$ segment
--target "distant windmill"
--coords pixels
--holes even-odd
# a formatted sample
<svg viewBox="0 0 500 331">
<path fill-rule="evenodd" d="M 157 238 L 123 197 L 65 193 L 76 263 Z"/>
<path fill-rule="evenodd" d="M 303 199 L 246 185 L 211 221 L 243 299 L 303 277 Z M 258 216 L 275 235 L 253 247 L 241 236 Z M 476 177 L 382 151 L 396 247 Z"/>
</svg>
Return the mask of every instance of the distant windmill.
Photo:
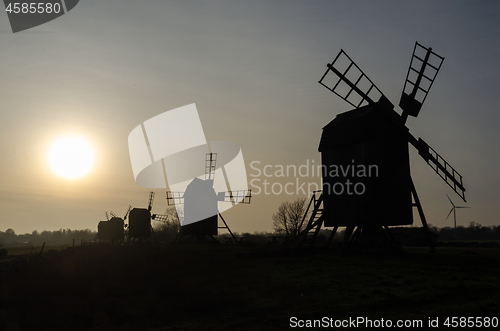
<svg viewBox="0 0 500 331">
<path fill-rule="evenodd" d="M 249 204 L 251 200 L 251 190 L 239 190 L 216 193 L 214 189 L 214 183 L 216 168 L 217 153 L 207 153 L 205 157 L 205 180 L 195 177 L 187 187 L 185 192 L 175 192 L 167 191 L 167 203 L 177 205 L 184 204 L 183 220 L 181 222 L 181 230 L 177 239 L 180 242 L 190 240 L 196 236 L 199 242 L 204 242 L 208 236 L 216 241 L 214 236 L 218 235 L 218 229 L 227 229 L 235 241 L 237 240 L 224 219 L 218 209 L 218 203 L 222 202 L 235 204 L 238 203 L 244 203 Z M 224 222 L 224 227 L 218 227 L 218 216 Z"/>
<path fill-rule="evenodd" d="M 447 196 L 448 198 L 453 207 L 452 208 L 449 213 L 446 219 L 447 220 L 453 211 L 454 217 L 454 225 L 456 231 L 456 208 L 469 208 L 471 207 L 459 206 L 455 206 L 454 204 L 448 195 Z"/>
<path fill-rule="evenodd" d="M 123 218 L 121 218 L 111 211 L 108 215 L 107 210 L 105 213 L 107 221 L 102 221 L 98 223 L 98 238 L 101 240 L 107 240 L 112 242 L 117 241 L 124 241 L 124 228 L 126 227 L 124 224 L 130 211 L 131 207 L 129 205 L 128 209 Z M 109 216 L 110 215 L 113 217 L 109 218 Z"/>
<path fill-rule="evenodd" d="M 151 222 L 151 212 L 155 193 L 152 190 L 149 195 L 149 202 L 147 208 L 134 208 L 130 211 L 129 215 L 128 234 L 128 240 L 131 241 L 136 240 L 141 241 L 144 239 L 151 238 L 151 229 L 152 231 Z"/>
</svg>

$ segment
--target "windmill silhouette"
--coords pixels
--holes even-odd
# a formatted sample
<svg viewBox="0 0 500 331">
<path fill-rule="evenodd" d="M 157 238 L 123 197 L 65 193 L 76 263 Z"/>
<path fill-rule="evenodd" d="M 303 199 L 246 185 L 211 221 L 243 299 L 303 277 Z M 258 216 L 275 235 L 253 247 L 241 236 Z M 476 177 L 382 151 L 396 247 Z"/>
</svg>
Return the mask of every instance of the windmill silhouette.
<svg viewBox="0 0 500 331">
<path fill-rule="evenodd" d="M 147 208 L 135 208 L 131 209 L 129 213 L 128 234 L 128 241 L 130 242 L 136 240 L 141 242 L 145 239 L 151 238 L 152 231 L 154 237 L 154 232 L 151 225 L 151 219 L 152 217 L 151 212 L 153 204 L 155 194 L 152 190 L 149 194 L 149 200 Z"/>
<path fill-rule="evenodd" d="M 416 207 L 433 251 L 434 247 L 421 204 L 410 173 L 409 145 L 415 146 L 419 154 L 438 175 L 465 201 L 465 189 L 460 174 L 421 138 L 416 139 L 405 125 L 408 116 L 417 117 L 445 58 L 416 42 L 406 77 L 399 105 L 402 110 L 401 115 L 396 112 L 392 103 L 342 49 L 326 70 L 319 83 L 356 108 L 340 114 L 323 128 L 319 149 L 322 155 L 323 181 L 323 191 L 314 193 L 307 210 L 314 208 L 306 227 L 299 237 L 303 237 L 300 242 L 304 244 L 309 233 L 313 232 L 311 244 L 317 236 L 322 225 L 329 227 L 334 227 L 327 244 L 330 244 L 339 226 L 346 227 L 342 249 L 352 241 L 375 242 L 388 238 L 394 244 L 394 239 L 388 227 L 398 225 L 413 225 L 412 207 Z M 377 172 L 375 176 L 357 177 L 354 172 L 341 176 L 330 175 L 330 168 L 335 167 L 353 167 L 357 164 L 366 167 L 377 165 Z M 347 193 L 341 189 L 354 181 L 358 186 L 358 194 Z"/>
<path fill-rule="evenodd" d="M 157 222 L 168 223 L 169 216 L 164 214 L 152 214 L 151 212 L 153 205 L 155 193 L 154 191 L 149 192 L 148 208 L 132 208 L 130 205 L 127 214 L 131 215 L 129 217 L 129 224 L 124 226 L 129 228 L 126 234 L 129 242 L 137 241 L 142 242 L 143 240 L 147 240 L 153 235 L 155 241 L 157 242 L 156 233 L 155 235 L 154 229 L 151 223 L 152 220 Z M 112 216 L 114 214 L 111 212 Z"/>
<path fill-rule="evenodd" d="M 456 232 L 456 209 L 459 208 L 471 208 L 469 207 L 461 206 L 457 206 L 452 202 L 451 198 L 447 195 L 448 199 L 452 205 L 452 207 L 446 219 L 447 220 L 453 211 L 454 217 L 454 226 Z"/>
<path fill-rule="evenodd" d="M 115 241 L 124 241 L 124 228 L 127 226 L 124 224 L 131 209 L 130 204 L 123 218 L 117 216 L 112 210 L 109 214 L 106 210 L 105 214 L 107 221 L 102 221 L 98 223 L 98 239 L 101 240 L 114 242 Z M 111 215 L 111 218 L 108 216 Z"/>
</svg>

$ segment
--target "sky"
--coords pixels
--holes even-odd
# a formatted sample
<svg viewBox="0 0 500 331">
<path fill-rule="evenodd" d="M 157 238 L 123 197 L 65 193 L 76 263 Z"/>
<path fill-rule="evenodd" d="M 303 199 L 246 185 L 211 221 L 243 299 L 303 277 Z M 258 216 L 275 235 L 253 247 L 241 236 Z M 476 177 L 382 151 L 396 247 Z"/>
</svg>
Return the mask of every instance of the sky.
<svg viewBox="0 0 500 331">
<path fill-rule="evenodd" d="M 453 218 L 445 219 L 451 207 L 446 194 L 458 205 L 471 208 L 457 210 L 457 224 L 467 226 L 471 222 L 487 225 L 500 225 L 500 176 L 499 131 L 500 117 L 500 4 L 494 1 L 177 1 L 81 0 L 73 10 L 55 20 L 25 31 L 12 33 L 6 12 L 0 14 L 0 156 L 0 232 L 12 228 L 18 233 L 30 233 L 34 230 L 87 229 L 97 230 L 97 222 L 105 220 L 106 210 L 122 216 L 129 206 L 147 207 L 149 189 L 135 184 L 128 151 L 128 135 L 132 129 L 149 118 L 178 107 L 196 103 L 207 140 L 232 141 L 241 147 L 253 197 L 250 205 L 238 205 L 222 214 L 234 232 L 272 231 L 272 215 L 282 202 L 306 195 L 299 190 L 298 194 L 263 194 L 264 179 L 277 187 L 298 180 L 292 176 L 281 178 L 257 175 L 266 166 L 320 164 L 319 144 L 322 128 L 339 114 L 353 108 L 318 83 L 328 64 L 342 48 L 396 106 L 399 101 L 415 40 L 446 58 L 418 118 L 410 117 L 406 124 L 415 137 L 421 137 L 463 175 L 467 202 L 463 202 L 434 172 L 410 145 L 411 173 L 428 222 L 437 227 L 453 226 Z M 47 165 L 48 147 L 59 137 L 69 133 L 83 135 L 92 145 L 96 154 L 94 169 L 81 179 L 69 180 L 57 177 Z M 153 213 L 164 213 L 167 206 L 164 190 L 154 190 L 156 194 Z M 299 179 L 299 184 L 320 183 L 319 175 Z M 415 227 L 421 224 L 415 216 Z"/>
</svg>

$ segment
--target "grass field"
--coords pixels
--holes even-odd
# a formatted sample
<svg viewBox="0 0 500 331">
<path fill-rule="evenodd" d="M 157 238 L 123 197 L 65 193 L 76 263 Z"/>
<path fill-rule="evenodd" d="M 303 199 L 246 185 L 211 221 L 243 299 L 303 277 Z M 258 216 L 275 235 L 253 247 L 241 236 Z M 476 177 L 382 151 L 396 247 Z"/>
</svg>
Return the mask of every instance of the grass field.
<svg viewBox="0 0 500 331">
<path fill-rule="evenodd" d="M 8 249 L 9 255 L 26 257 L 27 259 L 30 255 L 33 256 L 38 254 L 40 254 L 42 247 L 40 246 L 33 247 L 29 246 L 18 246 L 14 247 L 6 247 L 7 251 Z M 70 246 L 66 245 L 47 245 L 43 247 L 43 252 L 46 252 L 45 253 L 50 250 L 55 250 L 60 251 L 65 249 Z"/>
<path fill-rule="evenodd" d="M 484 244 L 493 243 L 500 244 L 500 240 L 444 240 L 439 242 L 446 243 L 462 243 L 460 242 L 469 243 L 477 243 Z"/>
<path fill-rule="evenodd" d="M 390 255 L 379 252 L 340 256 L 335 250 L 293 251 L 265 246 L 213 245 L 200 246 L 144 245 L 140 246 L 95 246 L 70 248 L 57 253 L 49 254 L 44 261 L 30 263 L 15 275 L 4 279 L 0 287 L 0 326 L 6 330 L 29 330 L 36 329 L 59 330 L 284 330 L 289 328 L 291 316 L 303 319 L 366 317 L 372 319 L 421 319 L 425 326 L 430 316 L 444 321 L 445 317 L 500 317 L 500 249 L 486 248 L 438 248 L 438 253 L 432 254 L 426 249 L 406 249 L 403 253 Z"/>
</svg>

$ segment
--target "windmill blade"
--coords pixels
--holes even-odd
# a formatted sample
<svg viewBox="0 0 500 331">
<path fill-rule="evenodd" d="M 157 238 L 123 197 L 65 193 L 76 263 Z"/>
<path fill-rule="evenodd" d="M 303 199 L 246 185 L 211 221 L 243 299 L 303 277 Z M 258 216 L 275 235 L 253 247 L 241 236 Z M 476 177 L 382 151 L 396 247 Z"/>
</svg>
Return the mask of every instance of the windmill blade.
<svg viewBox="0 0 500 331">
<path fill-rule="evenodd" d="M 446 220 L 449 218 L 450 214 L 454 211 L 455 207 L 453 207 L 450 211 L 446 218 Z"/>
<path fill-rule="evenodd" d="M 328 69 L 319 81 L 319 83 L 356 108 L 358 108 L 367 104 L 374 104 L 376 100 L 385 99 L 386 102 L 390 103 L 380 90 L 376 86 L 342 49 L 334 60 L 333 60 L 331 64 L 327 64 Z M 329 77 L 326 76 L 332 71 L 339 79 L 329 83 L 327 81 Z"/>
<path fill-rule="evenodd" d="M 448 198 L 448 199 L 454 208 L 455 206 L 450 197 L 446 194 L 446 195 Z"/>
<path fill-rule="evenodd" d="M 110 215 L 113 217 L 119 217 L 112 211 L 111 210 Z"/>
<path fill-rule="evenodd" d="M 457 206 L 454 208 L 469 208 L 471 207 Z"/>
<path fill-rule="evenodd" d="M 465 195 L 465 189 L 463 185 L 462 176 L 432 148 L 420 138 L 415 143 L 415 140 L 410 140 L 410 143 L 412 143 L 418 151 L 421 156 L 438 175 L 462 198 L 464 202 L 466 202 Z"/>
<path fill-rule="evenodd" d="M 208 153 L 206 154 L 205 165 L 205 180 L 213 180 L 215 175 L 216 165 L 217 153 Z"/>
<path fill-rule="evenodd" d="M 153 214 L 152 216 L 152 220 L 160 222 L 167 223 L 168 219 L 168 215 L 160 214 Z"/>
<path fill-rule="evenodd" d="M 169 206 L 172 205 L 184 204 L 184 192 L 177 192 L 167 191 L 166 194 L 167 203 Z"/>
<path fill-rule="evenodd" d="M 124 217 L 124 221 L 127 219 L 128 215 L 132 208 L 132 207 L 133 206 L 129 205 Z"/>
<path fill-rule="evenodd" d="M 106 210 L 105 215 L 107 220 L 109 221 L 109 216 L 107 211 Z"/>
<path fill-rule="evenodd" d="M 252 196 L 251 194 L 251 190 L 234 190 L 236 191 L 231 191 L 225 192 L 225 194 L 223 202 L 230 202 L 234 204 L 237 203 L 241 203 L 250 204 Z"/>
<path fill-rule="evenodd" d="M 433 52 L 431 48 L 427 48 L 416 42 L 410 64 L 405 81 L 402 94 L 399 105 L 403 111 L 402 115 L 403 121 L 404 123 L 409 115 L 417 117 L 431 87 L 439 71 L 444 60 L 444 58 Z"/>
<path fill-rule="evenodd" d="M 155 193 L 152 191 L 151 190 L 149 197 L 148 211 L 151 211 L 154 198 Z"/>
</svg>

